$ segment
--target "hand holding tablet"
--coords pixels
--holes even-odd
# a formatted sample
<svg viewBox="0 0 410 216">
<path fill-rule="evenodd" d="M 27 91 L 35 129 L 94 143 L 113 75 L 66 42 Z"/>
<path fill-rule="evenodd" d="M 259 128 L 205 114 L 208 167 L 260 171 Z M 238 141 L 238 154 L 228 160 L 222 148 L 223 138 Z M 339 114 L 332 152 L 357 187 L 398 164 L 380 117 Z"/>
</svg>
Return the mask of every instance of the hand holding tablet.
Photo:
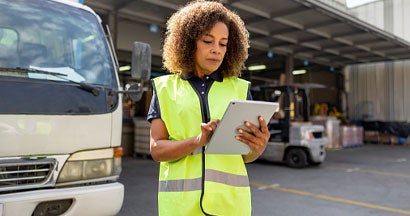
<svg viewBox="0 0 410 216">
<path fill-rule="evenodd" d="M 205 151 L 206 154 L 241 154 L 245 155 L 250 151 L 249 146 L 235 139 L 235 136 L 238 135 L 237 129 L 240 128 L 247 130 L 249 129 L 244 125 L 244 121 L 248 121 L 259 127 L 258 116 L 262 116 L 267 123 L 279 108 L 279 103 L 261 101 L 241 100 L 232 100 L 229 104 L 209 143 L 207 145 Z"/>
</svg>

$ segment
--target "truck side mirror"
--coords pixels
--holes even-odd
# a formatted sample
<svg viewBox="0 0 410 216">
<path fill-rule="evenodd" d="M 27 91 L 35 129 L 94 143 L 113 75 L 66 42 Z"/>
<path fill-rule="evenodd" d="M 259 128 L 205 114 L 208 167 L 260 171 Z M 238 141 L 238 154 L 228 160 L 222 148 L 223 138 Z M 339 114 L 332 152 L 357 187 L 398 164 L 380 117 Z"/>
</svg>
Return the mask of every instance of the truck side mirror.
<svg viewBox="0 0 410 216">
<path fill-rule="evenodd" d="M 132 55 L 132 64 L 131 73 L 132 77 L 143 82 L 147 82 L 150 78 L 151 70 L 151 48 L 149 44 L 136 41 L 138 42 L 134 42 L 133 46 Z"/>
<path fill-rule="evenodd" d="M 141 42 L 136 41 L 133 45 L 132 56 L 132 61 L 131 76 L 135 79 L 139 80 L 139 83 L 130 85 L 125 91 L 133 101 L 139 101 L 142 97 L 144 90 L 144 82 L 149 81 L 151 73 L 151 48 L 149 44 Z"/>
</svg>

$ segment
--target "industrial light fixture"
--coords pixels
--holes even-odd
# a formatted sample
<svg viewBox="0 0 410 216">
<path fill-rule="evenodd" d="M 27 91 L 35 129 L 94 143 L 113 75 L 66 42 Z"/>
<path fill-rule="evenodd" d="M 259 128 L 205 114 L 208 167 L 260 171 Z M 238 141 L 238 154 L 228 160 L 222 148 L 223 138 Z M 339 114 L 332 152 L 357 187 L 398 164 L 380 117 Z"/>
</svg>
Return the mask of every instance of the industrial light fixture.
<svg viewBox="0 0 410 216">
<path fill-rule="evenodd" d="M 308 66 L 309 65 L 309 61 L 308 60 L 304 60 L 303 63 L 304 66 Z"/>
<path fill-rule="evenodd" d="M 307 71 L 304 69 L 300 69 L 302 70 L 293 70 L 292 73 L 293 75 L 297 75 L 306 74 Z"/>
<path fill-rule="evenodd" d="M 267 53 L 267 57 L 270 58 L 274 58 L 274 55 L 273 51 L 268 51 Z"/>
<path fill-rule="evenodd" d="M 252 65 L 254 66 L 249 66 L 248 69 L 250 71 L 262 70 L 266 69 L 266 65 Z"/>
<path fill-rule="evenodd" d="M 121 66 L 119 67 L 119 71 L 128 71 L 132 68 L 131 67 L 130 65 L 124 65 L 126 66 Z"/>
<path fill-rule="evenodd" d="M 154 33 L 158 33 L 159 31 L 159 27 L 158 26 L 154 24 L 150 24 L 149 27 L 149 31 Z"/>
</svg>

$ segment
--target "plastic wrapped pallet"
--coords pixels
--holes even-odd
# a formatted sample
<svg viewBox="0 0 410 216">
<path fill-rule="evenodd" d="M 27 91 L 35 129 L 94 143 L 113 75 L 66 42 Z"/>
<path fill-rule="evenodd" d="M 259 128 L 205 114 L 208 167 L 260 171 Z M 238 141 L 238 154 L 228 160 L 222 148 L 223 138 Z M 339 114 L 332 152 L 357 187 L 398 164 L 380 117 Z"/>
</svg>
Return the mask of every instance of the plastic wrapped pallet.
<svg viewBox="0 0 410 216">
<path fill-rule="evenodd" d="M 344 147 L 358 146 L 363 144 L 363 127 L 355 126 L 343 126 L 340 128 L 340 132 L 341 136 L 340 135 L 341 145 Z"/>
<path fill-rule="evenodd" d="M 326 147 L 330 149 L 338 149 L 341 147 L 340 144 L 340 124 L 339 120 L 335 117 L 329 116 L 312 116 L 311 118 L 311 122 L 315 125 L 321 125 L 325 127 L 325 133 L 328 139 L 328 143 Z"/>
<path fill-rule="evenodd" d="M 353 130 L 351 126 L 341 126 L 340 131 L 340 138 L 342 147 L 347 148 L 345 147 L 350 147 L 353 143 L 354 138 L 353 137 Z"/>
<path fill-rule="evenodd" d="M 360 145 L 363 144 L 363 135 L 364 137 L 363 132 L 364 134 L 363 129 L 363 127 L 359 126 L 354 126 L 355 130 L 355 134 L 354 143 L 352 144 L 356 145 Z"/>
</svg>

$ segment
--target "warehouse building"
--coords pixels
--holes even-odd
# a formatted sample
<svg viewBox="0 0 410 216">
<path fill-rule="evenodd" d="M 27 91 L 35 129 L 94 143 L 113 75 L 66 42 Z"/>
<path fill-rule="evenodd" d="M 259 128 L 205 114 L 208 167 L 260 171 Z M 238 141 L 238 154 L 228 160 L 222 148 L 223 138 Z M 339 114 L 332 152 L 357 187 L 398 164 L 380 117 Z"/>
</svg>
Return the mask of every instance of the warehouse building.
<svg viewBox="0 0 410 216">
<path fill-rule="evenodd" d="M 243 77 L 251 81 L 253 86 L 297 83 L 309 88 L 310 114 L 333 115 L 339 118 L 340 126 L 349 125 L 364 127 L 365 141 L 379 141 L 382 134 L 388 142 L 402 142 L 408 136 L 407 123 L 410 119 L 410 102 L 404 99 L 410 96 L 406 83 L 410 80 L 410 62 L 405 59 L 410 59 L 410 27 L 403 24 L 409 15 L 404 12 L 410 7 L 410 2 L 402 0 L 378 0 L 350 8 L 344 0 L 278 0 L 266 1 L 224 0 L 225 5 L 234 10 L 243 18 L 250 33 L 251 46 L 247 63 L 247 69 L 243 71 Z M 162 36 L 167 18 L 188 1 L 184 0 L 165 1 L 161 0 L 143 0 L 139 1 L 125 0 L 85 0 L 84 3 L 96 10 L 110 29 L 122 69 L 120 76 L 124 83 L 130 80 L 129 69 L 132 43 L 137 40 L 149 43 L 152 48 L 152 76 L 158 76 L 166 73 L 162 70 L 161 53 Z M 150 95 L 148 91 L 141 102 L 125 107 L 125 116 L 132 118 L 144 118 L 149 104 Z M 344 143 L 338 139 L 335 145 L 339 147 Z M 342 129 L 338 137 L 346 136 Z M 324 105 L 325 109 L 315 109 Z"/>
</svg>

